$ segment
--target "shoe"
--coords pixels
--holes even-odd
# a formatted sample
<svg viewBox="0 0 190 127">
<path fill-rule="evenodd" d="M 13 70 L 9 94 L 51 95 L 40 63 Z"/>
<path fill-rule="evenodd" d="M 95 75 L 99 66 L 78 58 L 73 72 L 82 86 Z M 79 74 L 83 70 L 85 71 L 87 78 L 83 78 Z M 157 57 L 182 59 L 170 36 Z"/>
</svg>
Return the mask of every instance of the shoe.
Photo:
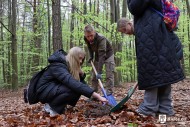
<svg viewBox="0 0 190 127">
<path fill-rule="evenodd" d="M 51 108 L 47 102 L 44 106 L 44 111 L 48 113 L 50 113 L 51 109 Z"/>
<path fill-rule="evenodd" d="M 57 113 L 57 112 L 52 109 L 48 103 L 47 102 L 44 106 L 44 111 L 50 114 L 50 117 L 54 117 L 60 114 Z"/>
<path fill-rule="evenodd" d="M 50 117 L 54 117 L 60 114 L 57 113 L 57 112 L 52 109 L 50 109 Z"/>
<path fill-rule="evenodd" d="M 135 110 L 140 116 L 145 117 L 151 116 L 156 117 L 156 114 L 154 113 L 150 114 L 146 114 L 141 111 L 138 109 Z"/>
<path fill-rule="evenodd" d="M 142 117 L 147 117 L 147 116 L 140 112 L 139 109 L 137 109 L 134 111 Z"/>
</svg>

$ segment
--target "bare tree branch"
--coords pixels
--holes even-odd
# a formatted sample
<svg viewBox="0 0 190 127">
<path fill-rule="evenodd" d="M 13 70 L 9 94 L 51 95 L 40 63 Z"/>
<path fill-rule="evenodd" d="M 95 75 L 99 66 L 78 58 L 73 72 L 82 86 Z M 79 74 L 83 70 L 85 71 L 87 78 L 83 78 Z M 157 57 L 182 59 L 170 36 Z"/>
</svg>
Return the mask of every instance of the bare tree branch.
<svg viewBox="0 0 190 127">
<path fill-rule="evenodd" d="M 5 27 L 6 30 L 14 36 L 14 34 L 1 22 L 3 21 L 0 21 L 1 25 Z"/>
<path fill-rule="evenodd" d="M 89 21 L 88 21 L 83 14 L 83 12 L 78 8 L 77 7 L 77 6 L 73 4 L 74 5 L 72 5 L 66 0 L 63 2 L 67 2 L 65 3 L 70 4 L 68 5 L 72 7 L 70 8 L 74 7 L 72 8 L 76 9 L 76 12 L 83 17 L 85 18 L 83 19 L 86 19 L 86 20 L 89 25 Z M 96 23 L 100 26 L 107 31 L 111 33 L 107 28 L 100 24 L 98 22 L 91 18 L 89 18 L 90 20 Z"/>
<path fill-rule="evenodd" d="M 24 0 L 31 5 L 33 8 L 33 6 L 32 2 L 31 2 L 27 0 Z"/>
</svg>

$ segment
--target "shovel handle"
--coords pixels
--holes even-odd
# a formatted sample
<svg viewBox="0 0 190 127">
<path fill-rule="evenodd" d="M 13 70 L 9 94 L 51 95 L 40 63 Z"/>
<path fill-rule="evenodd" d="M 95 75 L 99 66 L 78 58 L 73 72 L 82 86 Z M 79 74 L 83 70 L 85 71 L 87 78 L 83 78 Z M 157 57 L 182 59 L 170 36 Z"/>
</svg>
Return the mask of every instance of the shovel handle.
<svg viewBox="0 0 190 127">
<path fill-rule="evenodd" d="M 136 89 L 138 86 L 138 81 L 133 88 Z"/>
<path fill-rule="evenodd" d="M 95 73 L 95 75 L 97 75 L 97 71 L 92 61 L 91 60 L 91 64 L 93 69 Z M 103 88 L 104 90 L 103 85 L 100 79 L 98 79 L 99 84 L 102 90 Z"/>
</svg>

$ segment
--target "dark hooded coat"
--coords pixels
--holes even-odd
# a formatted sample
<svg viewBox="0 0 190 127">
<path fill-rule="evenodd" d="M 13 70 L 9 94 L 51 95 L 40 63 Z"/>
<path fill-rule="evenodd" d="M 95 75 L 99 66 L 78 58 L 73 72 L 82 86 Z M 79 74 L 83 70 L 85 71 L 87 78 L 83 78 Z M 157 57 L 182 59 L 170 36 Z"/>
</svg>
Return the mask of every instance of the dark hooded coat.
<svg viewBox="0 0 190 127">
<path fill-rule="evenodd" d="M 91 97 L 94 90 L 92 89 L 87 85 L 77 80 L 75 80 L 69 72 L 69 71 L 66 60 L 63 50 L 59 50 L 49 57 L 48 62 L 49 60 L 50 65 L 47 69 L 43 74 L 34 88 L 33 91 L 34 96 L 37 96 L 36 101 L 35 99 L 36 102 L 47 103 L 58 113 L 60 114 L 64 112 L 65 106 L 68 104 L 72 106 L 75 106 L 81 95 L 83 95 L 89 98 Z M 31 99 L 33 98 L 29 98 L 27 99 Z"/>
<path fill-rule="evenodd" d="M 164 22 L 161 16 L 150 8 L 151 7 L 155 8 L 161 12 L 162 11 L 161 0 L 127 0 L 128 8 L 130 12 L 134 15 L 134 24 L 135 40 L 136 48 L 137 64 L 138 78 L 139 90 L 145 90 L 151 88 L 158 87 L 170 84 L 175 83 L 183 79 L 184 79 L 184 75 L 179 60 L 182 56 L 182 52 L 180 47 L 181 45 L 178 38 L 174 32 L 169 32 L 166 27 Z"/>
</svg>

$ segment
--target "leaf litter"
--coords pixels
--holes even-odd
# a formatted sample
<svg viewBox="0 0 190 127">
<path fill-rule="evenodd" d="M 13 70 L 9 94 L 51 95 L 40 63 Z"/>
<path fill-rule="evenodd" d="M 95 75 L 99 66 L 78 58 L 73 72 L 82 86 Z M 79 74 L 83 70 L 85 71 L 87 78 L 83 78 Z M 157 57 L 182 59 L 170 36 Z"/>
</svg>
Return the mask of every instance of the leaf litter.
<svg viewBox="0 0 190 127">
<path fill-rule="evenodd" d="M 110 113 L 111 106 L 103 104 L 97 101 L 90 101 L 85 97 L 82 96 L 79 101 L 75 107 L 68 106 L 65 112 L 65 114 L 59 115 L 55 117 L 50 117 L 43 109 L 43 104 L 39 103 L 34 105 L 30 105 L 23 102 L 22 89 L 18 90 L 17 92 L 13 92 L 6 90 L 1 90 L 0 99 L 0 126 L 15 127 L 67 127 L 113 127 L 117 126 L 122 127 L 128 126 L 131 127 L 135 126 L 148 127 L 163 127 L 167 126 L 172 127 L 183 127 L 190 126 L 190 87 L 189 89 L 190 80 L 186 79 L 185 81 L 179 82 L 172 86 L 172 97 L 174 105 L 175 115 L 171 117 L 167 117 L 167 120 L 165 124 L 160 124 L 158 117 L 145 117 L 138 114 L 135 111 L 140 104 L 143 100 L 143 92 L 145 91 L 136 90 L 129 101 L 119 110 L 113 113 Z M 125 97 L 129 88 L 135 84 L 133 83 L 125 83 L 120 86 L 115 88 L 114 96 L 118 102 Z"/>
</svg>

